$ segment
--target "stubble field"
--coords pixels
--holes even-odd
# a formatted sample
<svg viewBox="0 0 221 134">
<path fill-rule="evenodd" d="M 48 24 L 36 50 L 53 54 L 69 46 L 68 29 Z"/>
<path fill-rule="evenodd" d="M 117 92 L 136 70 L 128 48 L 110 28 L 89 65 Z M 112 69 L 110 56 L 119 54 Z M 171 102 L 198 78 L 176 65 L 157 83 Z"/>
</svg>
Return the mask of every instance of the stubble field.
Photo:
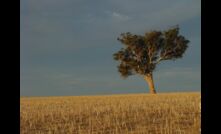
<svg viewBox="0 0 221 134">
<path fill-rule="evenodd" d="M 21 134 L 199 134 L 201 126 L 200 93 L 162 93 L 157 95 L 143 94 L 115 95 L 103 96 L 90 96 L 46 97 L 21 97 L 20 102 L 20 130 Z"/>
</svg>

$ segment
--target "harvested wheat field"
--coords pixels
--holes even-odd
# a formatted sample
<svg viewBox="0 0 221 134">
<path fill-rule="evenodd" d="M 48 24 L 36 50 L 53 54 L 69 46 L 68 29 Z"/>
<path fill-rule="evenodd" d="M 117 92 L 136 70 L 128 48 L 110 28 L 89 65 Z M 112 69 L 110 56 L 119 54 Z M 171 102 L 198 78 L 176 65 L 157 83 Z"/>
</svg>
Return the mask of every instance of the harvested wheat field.
<svg viewBox="0 0 221 134">
<path fill-rule="evenodd" d="M 21 97 L 20 108 L 20 128 L 21 134 L 199 134 L 201 126 L 200 93 L 162 93 L 157 95 L 145 94 L 113 95 L 105 96 L 90 96 L 56 97 Z"/>
</svg>

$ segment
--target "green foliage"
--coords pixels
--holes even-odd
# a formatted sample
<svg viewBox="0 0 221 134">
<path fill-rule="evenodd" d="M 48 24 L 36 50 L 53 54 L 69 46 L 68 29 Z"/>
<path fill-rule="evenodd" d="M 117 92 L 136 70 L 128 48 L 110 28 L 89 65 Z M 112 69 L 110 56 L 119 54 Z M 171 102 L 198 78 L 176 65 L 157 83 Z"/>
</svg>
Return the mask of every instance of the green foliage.
<svg viewBox="0 0 221 134">
<path fill-rule="evenodd" d="M 124 78 L 130 75 L 136 74 L 146 75 L 153 72 L 156 66 L 160 61 L 167 60 L 174 60 L 182 57 L 188 46 L 189 40 L 185 39 L 185 37 L 181 35 L 179 35 L 179 28 L 177 25 L 177 27 L 169 29 L 169 30 L 161 32 L 162 31 L 152 31 L 148 32 L 143 36 L 138 35 L 134 35 L 129 32 L 125 33 L 122 33 L 119 38 L 116 38 L 125 46 L 121 50 L 114 54 L 113 53 L 113 58 L 118 61 L 120 61 L 120 65 L 118 66 L 118 70 Z"/>
</svg>

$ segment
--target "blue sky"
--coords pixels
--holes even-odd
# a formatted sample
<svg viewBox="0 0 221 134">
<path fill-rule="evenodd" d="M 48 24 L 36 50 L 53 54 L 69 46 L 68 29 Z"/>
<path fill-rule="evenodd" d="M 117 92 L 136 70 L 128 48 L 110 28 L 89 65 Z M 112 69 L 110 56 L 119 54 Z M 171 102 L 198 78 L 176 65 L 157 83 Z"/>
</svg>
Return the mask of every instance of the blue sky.
<svg viewBox="0 0 221 134">
<path fill-rule="evenodd" d="M 20 92 L 21 96 L 42 96 L 83 95 L 106 94 L 129 93 L 140 93 L 149 92 L 147 84 L 141 76 L 137 75 L 131 76 L 126 79 L 121 78 L 117 70 L 118 62 L 113 60 L 112 55 L 123 46 L 116 40 L 120 33 L 129 32 L 136 34 L 143 34 L 149 30 L 165 30 L 175 25 L 179 24 L 180 28 L 180 33 L 190 40 L 189 46 L 183 58 L 175 61 L 169 61 L 161 62 L 154 73 L 154 80 L 157 92 L 188 91 L 201 91 L 201 0 L 104 0 L 21 0 L 20 18 L 20 50 L 21 82 Z"/>
</svg>

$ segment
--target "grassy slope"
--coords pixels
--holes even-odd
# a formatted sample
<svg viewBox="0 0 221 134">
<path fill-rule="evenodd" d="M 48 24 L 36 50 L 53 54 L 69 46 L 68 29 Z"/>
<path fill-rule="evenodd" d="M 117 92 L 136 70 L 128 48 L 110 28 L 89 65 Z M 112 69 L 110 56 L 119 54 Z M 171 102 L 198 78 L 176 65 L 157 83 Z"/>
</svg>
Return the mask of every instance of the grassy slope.
<svg viewBox="0 0 221 134">
<path fill-rule="evenodd" d="M 192 93 L 163 93 L 155 95 L 145 94 L 110 95 L 100 96 L 78 96 L 56 97 L 29 97 L 21 98 L 21 112 L 20 110 L 21 123 L 20 127 L 23 134 L 28 133 L 28 134 L 35 133 L 58 133 L 56 134 L 65 133 L 75 134 L 103 133 L 119 134 L 126 133 L 140 134 L 145 133 L 185 133 L 198 134 L 200 129 L 200 110 L 199 106 L 200 100 L 200 93 L 194 92 Z"/>
</svg>

